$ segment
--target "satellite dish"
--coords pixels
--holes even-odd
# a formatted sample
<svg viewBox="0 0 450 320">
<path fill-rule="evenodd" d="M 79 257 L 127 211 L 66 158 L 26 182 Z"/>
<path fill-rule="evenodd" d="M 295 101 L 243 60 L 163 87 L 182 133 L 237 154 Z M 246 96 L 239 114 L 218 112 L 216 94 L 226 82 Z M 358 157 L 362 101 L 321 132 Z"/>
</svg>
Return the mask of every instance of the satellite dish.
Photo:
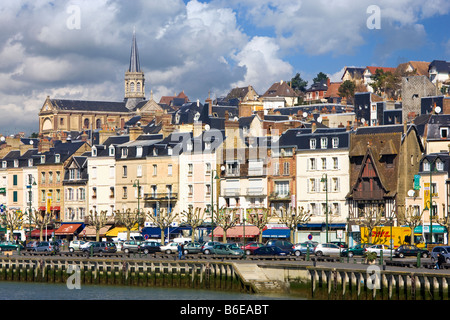
<svg viewBox="0 0 450 320">
<path fill-rule="evenodd" d="M 305 119 L 308 115 L 308 113 L 307 112 L 303 112 L 303 116 Z"/>
<path fill-rule="evenodd" d="M 317 120 L 318 123 L 322 123 L 322 117 L 318 117 Z"/>
<path fill-rule="evenodd" d="M 437 106 L 436 108 L 435 106 L 435 111 L 436 113 L 440 113 L 441 111 L 441 107 Z"/>
<path fill-rule="evenodd" d="M 413 190 L 409 190 L 407 194 L 408 194 L 409 197 L 414 197 L 415 195 L 415 191 Z"/>
<path fill-rule="evenodd" d="M 210 125 L 206 124 L 205 127 L 205 131 L 209 131 L 210 129 Z"/>
<path fill-rule="evenodd" d="M 367 121 L 363 118 L 362 117 L 361 121 L 363 124 Z"/>
<path fill-rule="evenodd" d="M 5 137 L 3 135 L 0 139 L 3 143 L 5 141 Z"/>
<path fill-rule="evenodd" d="M 30 140 L 29 144 L 32 145 L 34 144 L 34 141 L 32 140 Z"/>
</svg>

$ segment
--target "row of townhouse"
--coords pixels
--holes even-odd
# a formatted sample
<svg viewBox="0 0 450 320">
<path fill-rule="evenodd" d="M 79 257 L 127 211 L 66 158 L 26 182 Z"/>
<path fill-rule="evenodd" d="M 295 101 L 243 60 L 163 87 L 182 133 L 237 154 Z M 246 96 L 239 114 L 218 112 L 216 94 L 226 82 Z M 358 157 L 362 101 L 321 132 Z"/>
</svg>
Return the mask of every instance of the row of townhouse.
<svg viewBox="0 0 450 320">
<path fill-rule="evenodd" d="M 140 126 L 132 127 L 127 135 L 100 135 L 99 143 L 91 146 L 86 141 L 39 141 L 39 146 L 25 151 L 12 150 L 1 158 L 0 181 L 0 201 L 8 208 L 25 212 L 29 209 L 55 212 L 55 223 L 83 223 L 88 212 L 106 210 L 112 217 L 114 210 L 139 209 L 151 213 L 159 209 L 179 213 L 191 207 L 205 209 L 207 213 L 205 220 L 211 222 L 211 208 L 224 207 L 236 209 L 243 224 L 247 209 L 269 209 L 273 217 L 269 224 L 276 226 L 278 216 L 287 209 L 302 207 L 312 213 L 312 218 L 307 224 L 299 226 L 296 240 L 314 239 L 323 242 L 327 234 L 331 240 L 347 237 L 358 239 L 355 219 L 365 210 L 382 207 L 386 224 L 392 218 L 396 221 L 398 207 L 408 205 L 410 199 L 408 191 L 414 188 L 415 177 L 423 173 L 422 165 L 425 142 L 421 127 L 411 124 L 354 128 L 317 128 L 314 124 L 309 127 L 291 128 L 279 134 L 260 136 L 245 136 L 237 121 L 227 119 L 224 130 L 212 129 L 201 123 L 195 123 L 191 131 L 180 131 L 167 134 L 143 134 Z M 416 198 L 425 190 L 417 190 Z"/>
</svg>

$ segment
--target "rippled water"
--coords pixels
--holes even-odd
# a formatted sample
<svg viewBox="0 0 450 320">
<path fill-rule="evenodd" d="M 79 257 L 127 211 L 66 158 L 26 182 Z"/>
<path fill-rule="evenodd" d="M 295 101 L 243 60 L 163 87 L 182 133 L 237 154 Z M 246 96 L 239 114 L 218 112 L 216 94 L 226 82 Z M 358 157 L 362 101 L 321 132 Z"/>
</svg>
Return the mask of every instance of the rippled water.
<svg viewBox="0 0 450 320">
<path fill-rule="evenodd" d="M 40 283 L 10 282 L 0 282 L 0 300 L 242 300 L 293 299 L 289 296 L 281 296 L 253 295 L 241 293 L 211 291 L 206 290 L 166 288 L 116 286 L 94 285 L 81 285 L 81 289 L 70 289 L 64 284 Z"/>
</svg>

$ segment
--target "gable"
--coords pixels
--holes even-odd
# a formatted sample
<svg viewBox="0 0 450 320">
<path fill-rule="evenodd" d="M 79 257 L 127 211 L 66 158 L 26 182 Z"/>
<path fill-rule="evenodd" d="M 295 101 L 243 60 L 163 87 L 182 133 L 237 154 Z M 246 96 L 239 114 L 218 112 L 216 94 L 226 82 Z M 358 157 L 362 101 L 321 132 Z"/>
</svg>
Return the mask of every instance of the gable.
<svg viewBox="0 0 450 320">
<path fill-rule="evenodd" d="M 149 113 L 162 112 L 164 111 L 162 107 L 155 101 L 152 99 L 148 101 L 138 112 L 143 113 Z"/>
</svg>

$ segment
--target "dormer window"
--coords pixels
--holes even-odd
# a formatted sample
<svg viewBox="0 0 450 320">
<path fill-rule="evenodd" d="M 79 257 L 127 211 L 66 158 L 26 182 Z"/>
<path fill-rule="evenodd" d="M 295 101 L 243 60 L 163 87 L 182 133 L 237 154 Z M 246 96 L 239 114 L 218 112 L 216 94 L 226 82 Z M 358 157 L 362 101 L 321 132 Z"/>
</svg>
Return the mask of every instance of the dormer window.
<svg viewBox="0 0 450 320">
<path fill-rule="evenodd" d="M 321 147 L 322 149 L 326 149 L 328 145 L 328 139 L 326 137 L 322 137 L 321 140 Z"/>
<path fill-rule="evenodd" d="M 445 139 L 448 138 L 449 128 L 445 127 L 444 128 L 440 128 L 440 134 L 441 138 Z"/>
<path fill-rule="evenodd" d="M 444 163 L 439 159 L 437 159 L 436 164 L 436 169 L 439 171 L 443 171 L 444 169 Z"/>
<path fill-rule="evenodd" d="M 316 139 L 310 139 L 310 149 L 316 149 Z"/>
<path fill-rule="evenodd" d="M 97 149 L 94 145 L 94 147 L 92 147 L 92 157 L 96 157 L 97 155 Z"/>
<path fill-rule="evenodd" d="M 143 150 L 142 146 L 137 146 L 136 149 L 136 157 L 142 157 Z"/>
<path fill-rule="evenodd" d="M 190 141 L 187 145 L 187 151 L 192 151 L 193 147 L 192 143 Z"/>
<path fill-rule="evenodd" d="M 122 148 L 121 151 L 121 156 L 122 158 L 126 158 L 128 155 L 128 149 L 126 148 Z"/>
<path fill-rule="evenodd" d="M 59 163 L 60 161 L 60 154 L 55 154 L 55 163 Z"/>
<path fill-rule="evenodd" d="M 109 156 L 115 156 L 115 150 L 114 146 L 111 145 L 109 148 Z"/>
<path fill-rule="evenodd" d="M 339 146 L 339 138 L 335 137 L 332 139 L 332 147 L 334 148 L 338 148 Z"/>
<path fill-rule="evenodd" d="M 19 163 L 18 159 L 14 159 L 14 166 L 16 169 L 19 165 Z"/>
<path fill-rule="evenodd" d="M 155 147 L 155 149 L 153 149 L 153 156 L 157 156 L 158 155 L 158 151 Z"/>
<path fill-rule="evenodd" d="M 205 150 L 211 150 L 211 142 L 205 142 Z"/>
<path fill-rule="evenodd" d="M 423 163 L 423 171 L 430 171 L 430 162 L 429 164 L 428 160 L 424 160 Z"/>
<path fill-rule="evenodd" d="M 170 146 L 168 149 L 168 154 L 169 156 L 173 155 L 173 150 Z"/>
<path fill-rule="evenodd" d="M 7 168 L 7 161 L 2 161 L 2 168 Z"/>
<path fill-rule="evenodd" d="M 45 162 L 46 158 L 45 160 L 45 155 L 41 155 L 41 164 L 45 163 Z"/>
</svg>

